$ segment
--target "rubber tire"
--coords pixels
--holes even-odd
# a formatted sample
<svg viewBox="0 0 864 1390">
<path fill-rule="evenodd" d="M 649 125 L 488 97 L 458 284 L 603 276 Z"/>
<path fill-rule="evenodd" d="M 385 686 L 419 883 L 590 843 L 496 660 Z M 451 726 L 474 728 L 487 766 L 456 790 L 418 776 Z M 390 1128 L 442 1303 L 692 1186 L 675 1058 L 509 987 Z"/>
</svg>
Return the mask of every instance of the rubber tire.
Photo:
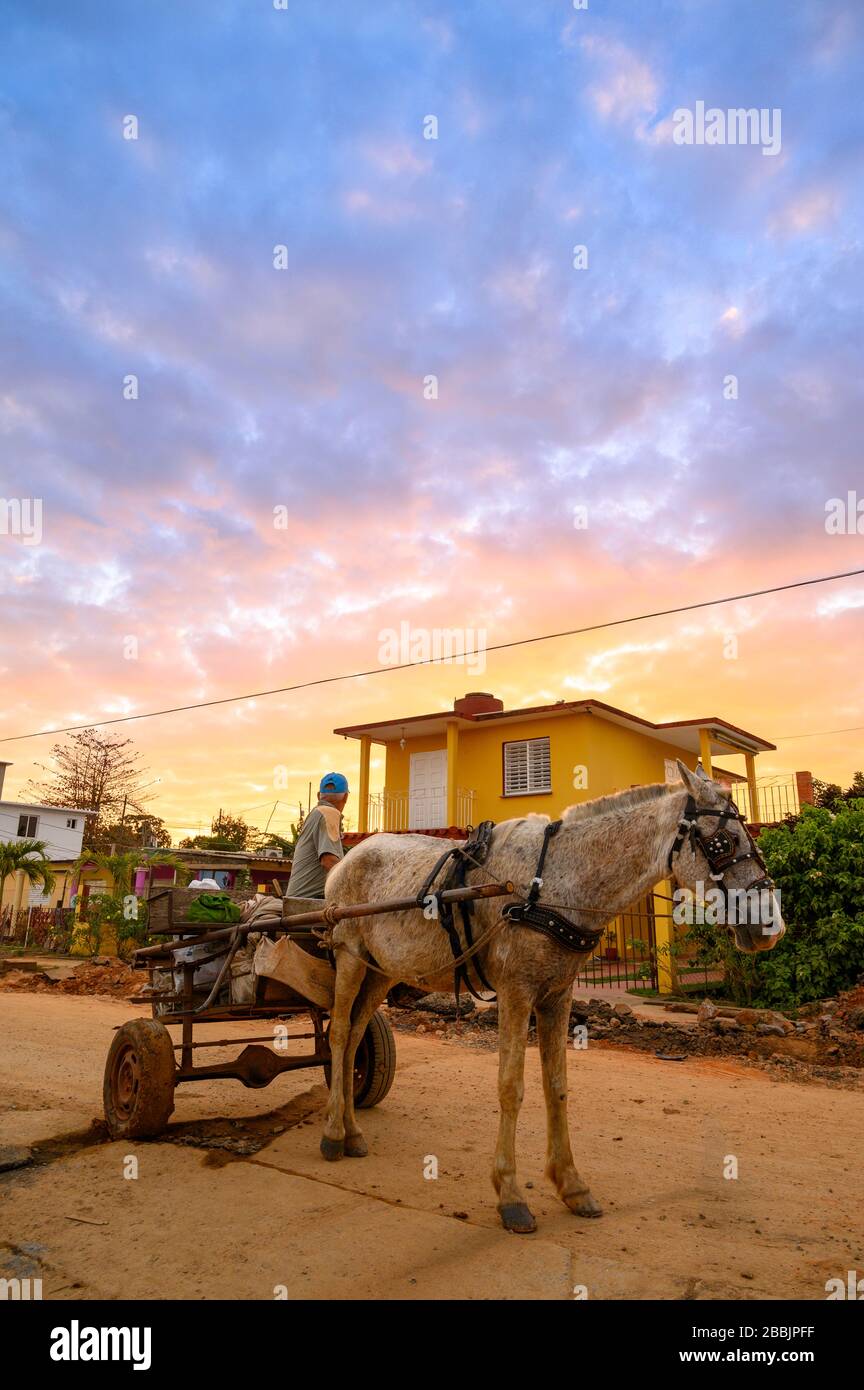
<svg viewBox="0 0 864 1390">
<path fill-rule="evenodd" d="M 151 1137 L 161 1132 L 173 1112 L 176 1068 L 171 1037 L 164 1025 L 154 1019 L 135 1019 L 123 1025 L 117 1030 L 107 1057 L 103 1085 L 103 1105 L 106 1123 L 112 1139 Z M 122 1065 L 122 1056 L 133 1053 L 136 1060 L 137 1081 L 131 1101 L 126 1105 L 116 1104 L 114 1092 L 116 1074 Z"/>
<path fill-rule="evenodd" d="M 355 1085 L 354 1100 L 355 1108 L 372 1108 L 384 1099 L 392 1087 L 396 1068 L 396 1051 L 395 1038 L 389 1022 L 384 1015 L 376 1011 L 368 1025 L 360 1046 L 371 1050 L 371 1058 L 361 1085 Z M 331 1081 L 331 1069 L 328 1064 L 323 1068 L 328 1089 Z"/>
</svg>

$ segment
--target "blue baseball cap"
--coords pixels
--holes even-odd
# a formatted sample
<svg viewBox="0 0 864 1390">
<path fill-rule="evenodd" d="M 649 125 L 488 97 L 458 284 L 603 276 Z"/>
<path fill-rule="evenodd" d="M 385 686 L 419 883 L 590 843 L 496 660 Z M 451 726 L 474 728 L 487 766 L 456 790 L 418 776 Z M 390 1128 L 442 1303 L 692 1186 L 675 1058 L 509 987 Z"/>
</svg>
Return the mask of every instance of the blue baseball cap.
<svg viewBox="0 0 864 1390">
<path fill-rule="evenodd" d="M 348 793 L 349 787 L 347 779 L 342 773 L 326 773 L 322 778 L 319 787 L 319 794 L 327 793 L 342 794 Z"/>
</svg>

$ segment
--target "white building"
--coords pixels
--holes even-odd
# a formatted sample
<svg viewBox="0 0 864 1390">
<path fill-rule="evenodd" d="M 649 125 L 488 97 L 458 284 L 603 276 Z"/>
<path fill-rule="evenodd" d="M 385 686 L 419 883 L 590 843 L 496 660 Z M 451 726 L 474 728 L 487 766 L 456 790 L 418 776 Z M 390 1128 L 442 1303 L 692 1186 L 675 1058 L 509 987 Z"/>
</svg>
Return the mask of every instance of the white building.
<svg viewBox="0 0 864 1390">
<path fill-rule="evenodd" d="M 0 761 L 0 843 L 30 839 L 44 841 L 46 856 L 52 861 L 70 864 L 80 856 L 86 818 L 94 813 L 76 808 L 48 806 L 2 799 L 3 783 L 9 762 Z M 0 908 L 11 903 L 17 908 L 23 905 L 24 887 L 23 874 L 16 874 L 6 883 L 6 891 Z M 28 905 L 37 905 L 52 900 L 40 893 L 39 887 L 27 888 Z"/>
</svg>

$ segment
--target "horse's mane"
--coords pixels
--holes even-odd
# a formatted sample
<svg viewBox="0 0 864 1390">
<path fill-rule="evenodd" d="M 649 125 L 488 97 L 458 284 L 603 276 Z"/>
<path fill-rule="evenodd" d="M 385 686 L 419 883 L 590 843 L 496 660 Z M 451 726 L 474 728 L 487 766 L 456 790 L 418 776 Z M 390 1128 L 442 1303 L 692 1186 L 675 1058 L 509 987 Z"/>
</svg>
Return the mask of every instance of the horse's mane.
<svg viewBox="0 0 864 1390">
<path fill-rule="evenodd" d="M 681 784 L 677 782 L 672 784 L 662 783 L 636 787 L 604 796 L 582 803 L 572 805 L 563 812 L 562 820 L 566 826 L 577 821 L 596 818 L 617 811 L 626 810 L 649 801 L 655 800 L 681 789 Z"/>
</svg>

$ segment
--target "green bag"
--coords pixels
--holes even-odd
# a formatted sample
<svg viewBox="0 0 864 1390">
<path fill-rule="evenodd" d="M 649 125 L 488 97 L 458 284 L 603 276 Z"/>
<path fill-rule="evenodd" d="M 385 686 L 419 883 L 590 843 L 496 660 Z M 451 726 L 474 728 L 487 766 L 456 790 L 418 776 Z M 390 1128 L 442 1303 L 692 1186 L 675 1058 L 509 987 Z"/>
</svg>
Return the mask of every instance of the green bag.
<svg viewBox="0 0 864 1390">
<path fill-rule="evenodd" d="M 190 921 L 196 921 L 220 923 L 232 923 L 240 920 L 242 913 L 240 906 L 232 901 L 226 893 L 202 892 L 197 895 L 188 908 L 187 916 Z"/>
</svg>

